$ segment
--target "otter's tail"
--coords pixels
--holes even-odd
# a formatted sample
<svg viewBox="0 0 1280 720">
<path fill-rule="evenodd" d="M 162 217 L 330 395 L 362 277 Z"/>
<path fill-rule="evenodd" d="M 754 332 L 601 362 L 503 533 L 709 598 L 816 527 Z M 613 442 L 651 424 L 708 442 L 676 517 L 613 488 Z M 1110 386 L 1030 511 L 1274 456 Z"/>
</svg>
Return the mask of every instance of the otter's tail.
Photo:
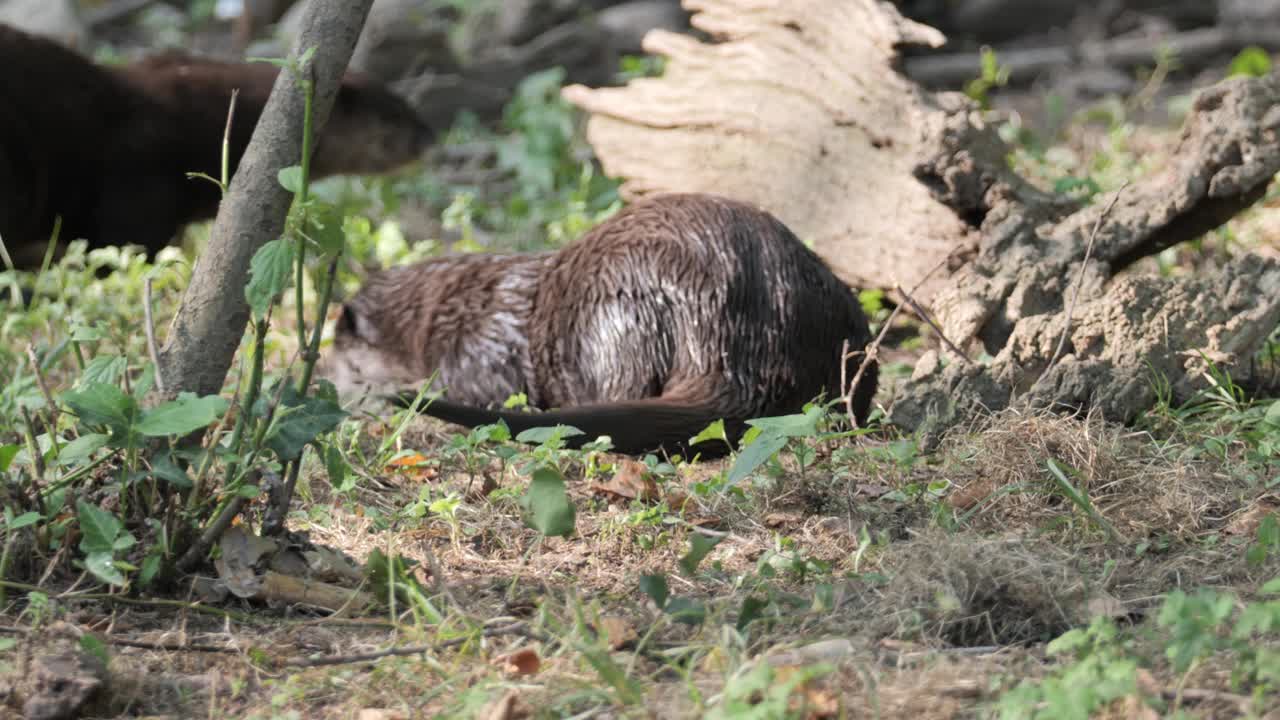
<svg viewBox="0 0 1280 720">
<path fill-rule="evenodd" d="M 713 422 L 723 417 L 723 411 L 714 410 L 710 405 L 681 403 L 670 398 L 659 397 L 632 401 L 579 406 L 544 412 L 527 412 L 486 409 L 439 400 L 430 401 L 420 412 L 452 423 L 472 427 L 503 421 L 514 435 L 532 428 L 565 425 L 579 429 L 583 434 L 564 439 L 567 447 L 579 447 L 605 434 L 611 437 L 614 452 L 632 455 L 663 451 L 688 455 L 690 450 L 708 458 L 722 456 L 730 451 L 729 445 L 717 439 L 691 445 L 690 440 Z M 745 425 L 741 419 L 724 418 L 727 439 L 735 444 Z M 418 395 L 405 392 L 391 399 L 400 407 L 411 407 Z"/>
</svg>

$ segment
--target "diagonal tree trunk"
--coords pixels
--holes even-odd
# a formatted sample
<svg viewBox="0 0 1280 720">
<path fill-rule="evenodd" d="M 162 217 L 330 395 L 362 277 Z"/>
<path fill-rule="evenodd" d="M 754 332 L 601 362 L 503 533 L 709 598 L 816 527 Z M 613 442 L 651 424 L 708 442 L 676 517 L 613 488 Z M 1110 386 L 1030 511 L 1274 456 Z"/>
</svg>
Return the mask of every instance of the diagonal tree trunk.
<svg viewBox="0 0 1280 720">
<path fill-rule="evenodd" d="M 304 92 L 290 72 L 281 72 L 218 212 L 207 248 L 197 260 L 191 279 L 161 355 L 162 374 L 169 394 L 187 390 L 202 395 L 220 392 L 247 325 L 249 312 L 244 292 L 252 257 L 263 244 L 281 235 L 292 196 L 277 181 L 278 170 L 300 163 L 304 113 Z M 296 63 L 309 48 L 315 52 L 302 71 L 309 73 L 314 85 L 313 116 L 314 137 L 318 137 L 329 115 L 344 72 L 373 0 L 310 0 L 304 12 L 301 31 L 289 56 Z"/>
</svg>

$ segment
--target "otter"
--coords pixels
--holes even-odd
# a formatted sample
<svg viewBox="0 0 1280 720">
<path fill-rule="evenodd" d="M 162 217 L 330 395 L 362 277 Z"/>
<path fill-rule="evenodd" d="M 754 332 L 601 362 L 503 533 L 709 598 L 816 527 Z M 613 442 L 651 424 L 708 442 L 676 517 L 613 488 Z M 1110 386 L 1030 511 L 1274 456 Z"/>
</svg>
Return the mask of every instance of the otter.
<svg viewBox="0 0 1280 720">
<path fill-rule="evenodd" d="M 737 443 L 752 418 L 794 413 L 824 393 L 830 400 L 841 395 L 842 344 L 859 351 L 870 341 L 869 326 L 855 293 L 777 218 L 748 204 L 708 194 L 667 194 L 634 203 L 559 251 L 522 254 L 461 254 L 378 272 L 340 309 L 332 346 L 321 371 L 346 398 L 374 392 L 405 406 L 417 395 L 403 390 L 434 375 L 448 397 L 429 403 L 424 413 L 468 427 L 503 421 L 514 432 L 562 424 L 584 431 L 568 443 L 575 446 L 609 434 L 616 452 L 633 455 L 657 451 L 722 455 L 729 448 L 722 442 L 688 443 L 709 424 L 722 418 L 729 442 Z M 877 369 L 871 362 L 852 396 L 857 422 L 865 424 L 876 387 Z M 490 408 L 521 392 L 537 414 Z M 854 357 L 845 372 L 852 379 L 861 360 Z"/>
<path fill-rule="evenodd" d="M 0 25 L 0 188 L 0 233 L 19 269 L 37 268 L 45 253 L 56 216 L 62 216 L 59 246 L 83 237 L 93 246 L 141 244 L 151 256 L 170 243 L 184 224 L 214 217 L 221 195 L 214 183 L 186 175 L 193 171 L 219 177 L 223 138 L 232 90 L 240 90 L 229 139 L 229 171 L 234 172 L 270 94 L 278 69 L 270 64 L 221 62 L 170 50 L 121 67 L 104 67 L 53 41 Z M 417 159 L 435 135 L 402 98 L 362 75 L 347 73 L 313 157 L 313 176 L 390 171 Z"/>
</svg>

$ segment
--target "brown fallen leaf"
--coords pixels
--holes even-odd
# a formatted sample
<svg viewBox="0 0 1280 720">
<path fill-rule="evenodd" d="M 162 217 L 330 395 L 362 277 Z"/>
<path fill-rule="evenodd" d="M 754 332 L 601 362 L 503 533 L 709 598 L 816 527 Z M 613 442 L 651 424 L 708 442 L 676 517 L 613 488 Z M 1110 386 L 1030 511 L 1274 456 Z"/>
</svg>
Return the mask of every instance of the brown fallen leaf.
<svg viewBox="0 0 1280 720">
<path fill-rule="evenodd" d="M 775 528 L 779 527 L 797 525 L 803 522 L 803 516 L 798 513 L 790 512 L 774 512 L 766 515 L 764 519 L 764 523 L 766 527 Z"/>
<path fill-rule="evenodd" d="M 386 465 L 386 470 L 398 473 L 416 480 L 423 481 L 436 478 L 439 473 L 438 468 L 427 466 L 428 458 L 418 453 L 413 453 L 389 461 Z"/>
<path fill-rule="evenodd" d="M 1223 529 L 1223 533 L 1227 535 L 1249 537 L 1255 536 L 1258 528 L 1266 517 L 1277 514 L 1280 510 L 1280 506 L 1269 500 L 1263 499 L 1255 503 L 1245 511 L 1236 515 Z"/>
<path fill-rule="evenodd" d="M 609 647 L 613 650 L 620 650 L 630 646 L 637 640 L 639 636 L 633 625 L 625 618 L 618 616 L 603 616 L 599 622 L 600 630 L 607 640 Z"/>
<path fill-rule="evenodd" d="M 665 498 L 668 509 L 673 512 L 683 512 L 687 503 L 689 502 L 690 496 L 682 490 L 674 489 L 670 489 L 665 494 Z"/>
<path fill-rule="evenodd" d="M 517 690 L 511 689 L 482 709 L 475 717 L 479 720 L 522 720 L 531 716 L 531 711 L 521 700 Z"/>
<path fill-rule="evenodd" d="M 997 488 L 994 480 L 983 478 L 957 487 L 947 494 L 945 499 L 947 503 L 957 510 L 969 510 L 989 497 Z"/>
<path fill-rule="evenodd" d="M 624 460 L 618 464 L 613 477 L 606 481 L 593 483 L 590 488 L 594 492 L 614 495 L 626 499 L 638 499 L 642 501 L 653 501 L 658 497 L 659 491 L 650 471 L 644 463 L 632 460 Z"/>
<path fill-rule="evenodd" d="M 496 658 L 494 664 L 499 665 L 504 673 L 509 675 L 524 676 L 536 674 L 540 670 L 541 660 L 536 650 L 529 648 L 523 648 L 514 652 Z"/>
<path fill-rule="evenodd" d="M 856 486 L 855 492 L 857 495 L 874 499 L 886 494 L 892 490 L 888 485 L 881 483 L 861 483 Z"/>
</svg>

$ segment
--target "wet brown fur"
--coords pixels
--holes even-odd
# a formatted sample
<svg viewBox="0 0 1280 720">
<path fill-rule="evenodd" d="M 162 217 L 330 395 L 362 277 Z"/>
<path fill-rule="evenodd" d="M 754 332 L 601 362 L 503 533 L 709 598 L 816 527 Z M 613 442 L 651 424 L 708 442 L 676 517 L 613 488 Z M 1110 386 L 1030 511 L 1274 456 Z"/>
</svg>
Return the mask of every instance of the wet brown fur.
<svg viewBox="0 0 1280 720">
<path fill-rule="evenodd" d="M 63 216 L 59 245 L 84 237 L 92 247 L 138 243 L 152 255 L 171 242 L 183 225 L 215 216 L 221 194 L 211 181 L 187 178 L 188 171 L 220 176 L 222 141 L 232 89 L 240 89 L 229 144 L 229 171 L 234 172 L 271 91 L 278 69 L 270 64 L 221 62 L 169 51 L 120 67 L 103 67 L 53 41 L 0 25 L 0 194 L 0 233 L 19 267 L 33 268 L 43 259 L 56 214 Z M 348 73 L 313 158 L 313 176 L 388 171 L 416 159 L 433 135 L 404 101 L 365 77 Z"/>
<path fill-rule="evenodd" d="M 448 399 L 430 404 L 424 412 L 468 426 L 504 420 L 515 431 L 560 423 L 583 429 L 585 442 L 607 433 L 622 453 L 687 450 L 687 441 L 715 419 L 724 419 L 731 440 L 740 437 L 748 419 L 792 413 L 824 392 L 829 399 L 840 395 L 842 341 L 857 351 L 870 341 L 868 325 L 855 294 L 777 219 L 748 205 L 711 195 L 675 194 L 636 203 L 558 252 L 511 255 L 460 255 L 387 270 L 372 277 L 358 295 L 344 306 L 325 371 L 344 394 L 420 383 L 434 372 Z M 877 382 L 873 365 L 854 395 L 855 415 L 865 422 Z M 558 412 L 526 413 L 486 409 L 522 391 L 534 409 L 562 408 Z M 719 455 L 724 445 L 699 444 L 698 451 Z"/>
</svg>

